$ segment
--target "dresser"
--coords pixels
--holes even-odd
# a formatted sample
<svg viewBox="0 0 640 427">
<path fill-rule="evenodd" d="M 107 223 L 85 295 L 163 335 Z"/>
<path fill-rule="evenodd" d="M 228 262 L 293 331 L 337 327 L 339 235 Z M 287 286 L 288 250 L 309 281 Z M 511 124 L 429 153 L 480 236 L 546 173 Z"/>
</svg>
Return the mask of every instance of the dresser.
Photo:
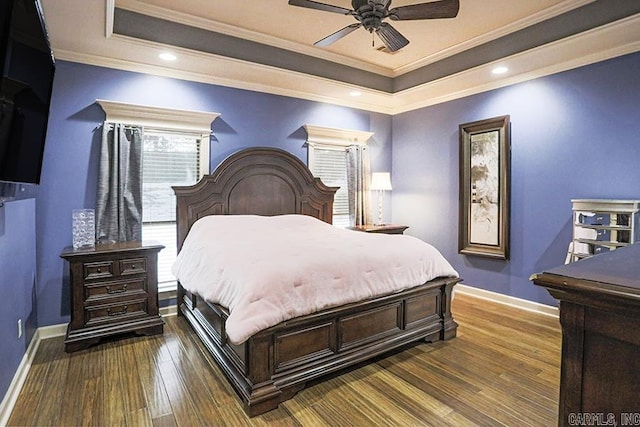
<svg viewBox="0 0 640 427">
<path fill-rule="evenodd" d="M 157 254 L 165 247 L 155 242 L 120 242 L 112 244 L 98 245 L 92 249 L 75 250 L 71 247 L 65 248 L 60 256 L 68 262 L 70 275 L 71 307 L 71 320 L 68 326 L 65 341 L 65 351 L 71 352 L 83 349 L 100 341 L 102 338 L 128 332 L 149 335 L 163 333 L 164 322 L 159 314 L 157 286 Z"/>
<path fill-rule="evenodd" d="M 619 425 L 629 425 L 629 417 L 636 417 L 640 412 L 640 244 L 634 244 L 549 270 L 531 277 L 534 283 L 547 289 L 550 294 L 560 301 L 560 321 L 562 328 L 562 350 L 559 413 L 559 425 L 578 425 L 579 417 L 585 414 L 604 414 L 604 422 L 613 417 Z"/>
<path fill-rule="evenodd" d="M 572 199 L 573 221 L 573 238 L 568 261 L 575 261 L 632 244 L 638 241 L 638 213 L 640 209 L 640 200 L 588 199 Z"/>
<path fill-rule="evenodd" d="M 349 229 L 359 231 L 371 233 L 398 234 L 403 234 L 405 230 L 410 227 L 403 225 L 385 224 L 383 225 L 364 225 L 349 227 Z"/>
</svg>

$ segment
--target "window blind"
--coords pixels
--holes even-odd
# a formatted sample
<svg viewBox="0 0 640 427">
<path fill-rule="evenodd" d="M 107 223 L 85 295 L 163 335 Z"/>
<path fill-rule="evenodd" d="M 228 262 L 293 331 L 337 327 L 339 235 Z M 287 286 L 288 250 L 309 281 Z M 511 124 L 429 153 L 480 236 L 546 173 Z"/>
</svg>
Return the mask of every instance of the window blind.
<svg viewBox="0 0 640 427">
<path fill-rule="evenodd" d="M 199 177 L 201 168 L 200 161 L 200 139 L 191 135 L 183 135 L 171 132 L 154 132 L 145 130 L 143 137 L 143 222 L 175 221 L 175 196 L 171 187 L 175 185 L 190 185 L 196 183 Z"/>
<path fill-rule="evenodd" d="M 176 239 L 176 222 L 170 222 L 168 223 L 144 223 L 142 232 L 144 240 L 154 240 L 160 243 L 166 247 L 158 253 L 158 287 L 159 291 L 175 290 L 176 283 L 176 279 L 171 272 L 171 268 L 177 256 Z"/>
<path fill-rule="evenodd" d="M 315 176 L 321 179 L 324 185 L 341 187 L 336 193 L 334 198 L 333 213 L 333 224 L 342 227 L 346 227 L 350 225 L 349 216 L 349 206 L 347 176 L 346 153 L 345 148 L 327 148 L 315 145 L 309 148 L 314 151 L 310 157 L 310 169 Z"/>
<path fill-rule="evenodd" d="M 166 247 L 158 254 L 158 276 L 159 290 L 163 291 L 175 289 L 176 278 L 171 274 L 171 267 L 177 255 L 176 244 L 176 201 L 172 186 L 177 185 L 191 185 L 197 182 L 201 175 L 203 168 L 207 170 L 209 165 L 203 165 L 201 161 L 201 136 L 169 130 L 149 130 L 145 128 L 143 135 L 143 223 L 142 232 L 144 240 L 156 240 Z"/>
</svg>

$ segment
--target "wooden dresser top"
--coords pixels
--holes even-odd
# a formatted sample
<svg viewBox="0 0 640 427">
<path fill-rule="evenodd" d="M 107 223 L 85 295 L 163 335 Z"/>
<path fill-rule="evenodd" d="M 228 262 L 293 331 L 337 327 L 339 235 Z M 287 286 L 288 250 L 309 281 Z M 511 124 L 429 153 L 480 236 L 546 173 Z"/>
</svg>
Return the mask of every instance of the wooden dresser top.
<svg viewBox="0 0 640 427">
<path fill-rule="evenodd" d="M 580 291 L 595 294 L 606 294 L 623 298 L 640 299 L 640 244 L 635 244 L 572 263 L 560 266 L 532 276 L 534 283 L 547 287 L 551 286 L 557 289 L 563 289 L 567 291 Z"/>
</svg>

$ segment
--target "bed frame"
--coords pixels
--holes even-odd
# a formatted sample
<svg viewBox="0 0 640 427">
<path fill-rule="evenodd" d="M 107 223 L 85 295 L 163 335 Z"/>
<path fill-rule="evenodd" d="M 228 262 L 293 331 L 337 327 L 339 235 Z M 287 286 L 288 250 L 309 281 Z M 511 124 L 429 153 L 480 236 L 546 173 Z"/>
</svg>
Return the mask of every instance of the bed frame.
<svg viewBox="0 0 640 427">
<path fill-rule="evenodd" d="M 433 341 L 450 339 L 456 335 L 457 325 L 452 318 L 451 303 L 452 288 L 460 279 L 453 277 L 442 277 L 405 291 L 342 306 L 289 320 L 255 334 L 241 345 L 234 345 L 228 341 L 225 331 L 225 322 L 229 313 L 225 307 L 208 302 L 178 285 L 179 314 L 187 320 L 216 361 L 243 402 L 246 413 L 253 416 L 272 410 L 304 388 L 306 383 L 412 342 L 420 340 Z M 295 213 L 311 215 L 331 224 L 333 197 L 338 188 L 325 186 L 299 159 L 282 150 L 270 148 L 250 148 L 231 155 L 211 174 L 192 186 L 174 188 L 177 198 L 177 234 L 179 251 L 192 224 L 198 219 L 207 215 L 236 214 L 274 215 Z"/>
</svg>

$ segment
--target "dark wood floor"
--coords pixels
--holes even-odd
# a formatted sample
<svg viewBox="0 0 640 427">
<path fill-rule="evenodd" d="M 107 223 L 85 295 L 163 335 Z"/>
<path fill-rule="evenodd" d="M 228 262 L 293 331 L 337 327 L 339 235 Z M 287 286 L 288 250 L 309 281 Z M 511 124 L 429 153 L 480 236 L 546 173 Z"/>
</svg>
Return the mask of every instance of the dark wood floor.
<svg viewBox="0 0 640 427">
<path fill-rule="evenodd" d="M 432 344 L 421 343 L 309 387 L 274 411 L 251 419 L 246 417 L 236 396 L 182 318 L 168 317 L 164 336 L 129 338 L 108 342 L 71 355 L 64 353 L 62 338 L 50 339 L 42 342 L 9 421 L 9 426 L 84 425 L 109 426 L 168 425 L 196 426 L 201 425 L 353 426 L 465 426 L 470 425 L 493 426 L 549 426 L 557 424 L 557 411 L 561 338 L 558 320 L 457 294 L 453 306 L 454 317 L 460 325 L 456 339 Z"/>
</svg>

